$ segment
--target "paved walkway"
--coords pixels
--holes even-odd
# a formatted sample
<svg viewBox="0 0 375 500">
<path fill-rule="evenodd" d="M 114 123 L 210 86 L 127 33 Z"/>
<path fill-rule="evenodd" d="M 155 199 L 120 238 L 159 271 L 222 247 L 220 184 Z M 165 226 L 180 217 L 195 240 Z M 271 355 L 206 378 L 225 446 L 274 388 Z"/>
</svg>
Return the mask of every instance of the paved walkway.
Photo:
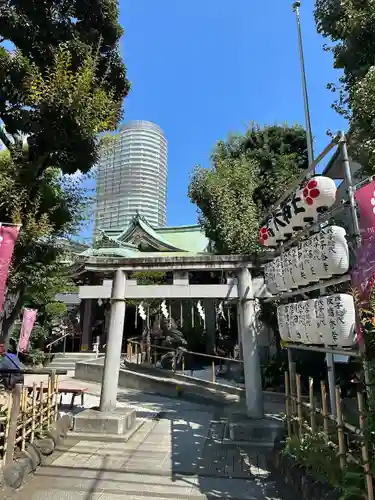
<svg viewBox="0 0 375 500">
<path fill-rule="evenodd" d="M 121 391 L 118 398 L 120 406 L 129 404 L 137 409 L 143 425 L 128 442 L 75 441 L 67 440 L 59 456 L 55 455 L 50 464 L 43 466 L 22 490 L 12 496 L 12 500 L 171 500 L 229 499 L 234 500 L 288 500 L 292 497 L 282 495 L 264 467 L 264 457 L 254 451 L 245 453 L 234 446 L 222 445 L 221 440 L 223 434 L 224 422 L 217 418 L 213 409 L 198 404 L 146 394 L 136 391 Z M 84 384 L 92 395 L 100 389 L 96 384 Z M 87 398 L 87 406 L 97 405 L 98 397 L 94 395 Z"/>
</svg>

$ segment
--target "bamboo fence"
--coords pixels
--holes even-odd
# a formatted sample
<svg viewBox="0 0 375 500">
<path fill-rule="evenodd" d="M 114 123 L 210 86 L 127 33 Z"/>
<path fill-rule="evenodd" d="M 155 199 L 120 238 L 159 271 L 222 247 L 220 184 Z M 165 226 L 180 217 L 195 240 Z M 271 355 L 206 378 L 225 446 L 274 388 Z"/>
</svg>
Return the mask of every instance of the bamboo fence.
<svg viewBox="0 0 375 500">
<path fill-rule="evenodd" d="M 7 464 L 13 460 L 14 453 L 18 451 L 24 451 L 29 443 L 31 443 L 44 432 L 58 419 L 59 409 L 59 385 L 58 376 L 49 376 L 47 384 L 42 381 L 39 385 L 34 383 L 32 387 L 27 387 L 21 384 L 17 384 L 12 392 L 8 393 L 8 401 L 0 407 L 0 465 Z"/>
<path fill-rule="evenodd" d="M 324 382 L 320 382 L 320 396 L 321 408 L 317 407 L 317 397 L 314 393 L 314 378 L 309 378 L 309 392 L 308 397 L 302 396 L 301 385 L 301 378 L 299 374 L 295 374 L 295 380 L 291 379 L 289 373 L 285 371 L 286 423 L 289 437 L 297 436 L 300 438 L 307 433 L 314 435 L 318 432 L 322 432 L 326 445 L 336 450 L 339 458 L 340 467 L 343 471 L 349 462 L 362 466 L 365 477 L 367 500 L 374 500 L 374 480 L 371 469 L 372 448 L 369 441 L 369 437 L 366 428 L 366 409 L 364 392 L 357 391 L 357 403 L 359 427 L 354 426 L 345 421 L 340 387 L 336 387 L 336 417 L 332 416 L 328 410 L 327 390 Z"/>
</svg>

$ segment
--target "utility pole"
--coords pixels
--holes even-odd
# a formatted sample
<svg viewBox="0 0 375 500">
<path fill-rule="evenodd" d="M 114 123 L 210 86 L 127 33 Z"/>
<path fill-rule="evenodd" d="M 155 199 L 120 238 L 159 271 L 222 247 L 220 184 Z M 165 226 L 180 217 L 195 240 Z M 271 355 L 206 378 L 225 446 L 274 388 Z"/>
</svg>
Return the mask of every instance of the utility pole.
<svg viewBox="0 0 375 500">
<path fill-rule="evenodd" d="M 300 16 L 300 11 L 299 11 L 301 4 L 300 0 L 293 3 L 293 10 L 295 13 L 296 17 L 298 40 L 298 44 L 300 57 L 300 61 L 302 81 L 302 85 L 304 104 L 305 119 L 307 142 L 308 158 L 308 162 L 310 166 L 314 159 L 313 140 L 311 124 L 309 105 L 307 86 L 303 46 L 301 25 Z"/>
</svg>

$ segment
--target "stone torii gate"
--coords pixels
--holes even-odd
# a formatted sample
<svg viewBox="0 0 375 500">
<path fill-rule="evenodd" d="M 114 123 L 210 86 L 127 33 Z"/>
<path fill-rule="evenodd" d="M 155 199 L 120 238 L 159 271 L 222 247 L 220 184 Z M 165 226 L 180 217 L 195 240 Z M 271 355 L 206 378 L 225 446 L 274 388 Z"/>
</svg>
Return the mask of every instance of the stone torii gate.
<svg viewBox="0 0 375 500">
<path fill-rule="evenodd" d="M 260 362 L 257 341 L 257 336 L 255 316 L 255 298 L 269 296 L 262 278 L 252 279 L 251 272 L 253 267 L 250 256 L 229 256 L 195 255 L 193 256 L 147 257 L 125 258 L 91 257 L 83 263 L 85 272 L 108 276 L 114 276 L 112 280 L 104 280 L 102 285 L 90 285 L 80 286 L 80 299 L 111 299 L 110 317 L 100 403 L 100 412 L 111 413 L 116 408 L 122 341 L 127 299 L 206 299 L 237 300 L 240 336 L 242 342 L 247 411 L 249 418 L 258 419 L 264 418 L 263 399 Z M 236 278 L 228 278 L 226 284 L 219 285 L 189 284 L 189 272 L 193 271 L 222 271 L 235 274 Z M 173 284 L 153 285 L 139 285 L 133 280 L 128 279 L 129 273 L 153 271 L 173 272 Z"/>
</svg>

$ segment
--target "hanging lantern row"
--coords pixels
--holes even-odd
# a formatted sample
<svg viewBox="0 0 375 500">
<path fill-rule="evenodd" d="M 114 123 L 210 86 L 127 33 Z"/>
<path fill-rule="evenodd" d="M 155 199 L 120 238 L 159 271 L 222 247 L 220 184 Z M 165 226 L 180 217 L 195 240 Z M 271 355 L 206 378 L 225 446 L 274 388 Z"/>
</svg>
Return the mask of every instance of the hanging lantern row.
<svg viewBox="0 0 375 500">
<path fill-rule="evenodd" d="M 166 303 L 164 300 L 161 304 L 161 310 L 162 314 L 164 317 L 164 318 L 168 319 L 169 317 L 169 315 Z"/>
<path fill-rule="evenodd" d="M 225 320 L 225 316 L 224 311 L 223 304 L 224 303 L 220 302 L 217 308 L 216 314 L 217 318 L 221 318 L 220 317 Z"/>
<path fill-rule="evenodd" d="M 296 231 L 303 229 L 306 226 L 317 221 L 319 213 L 326 211 L 335 203 L 337 188 L 333 179 L 322 176 L 315 176 L 307 182 L 304 188 L 299 188 L 294 194 L 292 199 L 279 207 L 276 210 L 268 221 L 266 225 L 261 228 L 259 234 L 259 241 L 261 245 L 269 247 L 275 247 L 281 242 L 290 239 Z"/>
<path fill-rule="evenodd" d="M 350 347 L 354 345 L 356 341 L 355 324 L 355 307 L 353 297 L 348 294 L 335 294 L 330 296 L 282 305 L 277 308 L 277 315 L 280 334 L 282 341 L 297 342 L 310 345 L 321 345 L 339 347 Z"/>
<path fill-rule="evenodd" d="M 141 303 L 138 307 L 138 311 L 139 315 L 142 319 L 142 320 L 146 320 L 147 317 L 146 314 L 143 304 Z"/>
<path fill-rule="evenodd" d="M 204 310 L 200 301 L 198 301 L 197 306 L 198 313 L 202 320 L 205 320 L 205 314 Z"/>
<path fill-rule="evenodd" d="M 264 270 L 265 282 L 269 290 L 273 294 L 293 290 L 337 276 L 345 274 L 349 268 L 349 251 L 345 229 L 337 226 L 328 226 L 320 231 L 320 233 L 315 234 L 266 264 Z"/>
</svg>

